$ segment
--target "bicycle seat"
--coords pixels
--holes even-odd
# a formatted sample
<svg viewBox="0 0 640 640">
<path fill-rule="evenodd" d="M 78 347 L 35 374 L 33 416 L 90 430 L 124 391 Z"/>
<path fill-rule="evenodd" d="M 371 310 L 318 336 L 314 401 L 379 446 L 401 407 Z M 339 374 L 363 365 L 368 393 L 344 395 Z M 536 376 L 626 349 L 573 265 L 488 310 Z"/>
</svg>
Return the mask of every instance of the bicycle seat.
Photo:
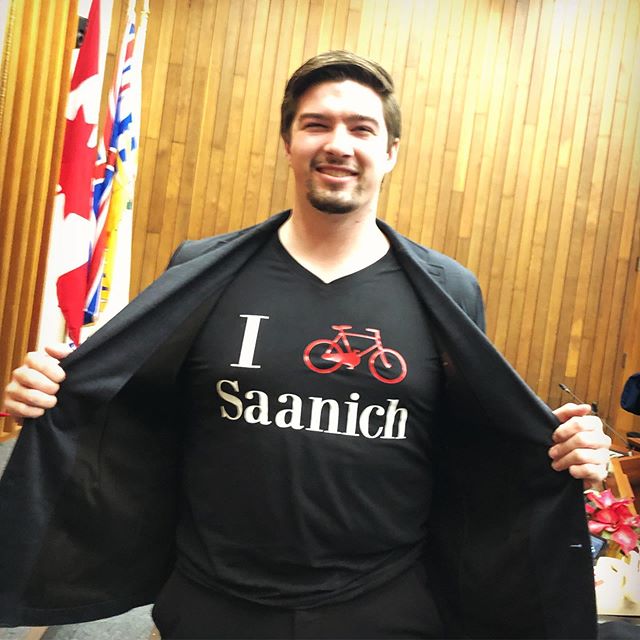
<svg viewBox="0 0 640 640">
<path fill-rule="evenodd" d="M 350 325 L 332 325 L 332 329 L 336 330 L 337 331 L 342 331 L 347 330 L 352 328 L 352 326 Z"/>
</svg>

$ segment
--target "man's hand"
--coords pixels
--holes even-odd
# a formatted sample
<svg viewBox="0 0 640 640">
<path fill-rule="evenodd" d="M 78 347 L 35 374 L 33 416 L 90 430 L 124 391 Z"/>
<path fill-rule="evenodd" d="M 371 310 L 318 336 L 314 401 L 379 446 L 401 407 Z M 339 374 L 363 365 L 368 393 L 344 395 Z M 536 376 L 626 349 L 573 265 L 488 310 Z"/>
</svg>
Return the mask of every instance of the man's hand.
<svg viewBox="0 0 640 640">
<path fill-rule="evenodd" d="M 549 455 L 553 461 L 551 467 L 557 471 L 568 470 L 573 477 L 584 480 L 586 488 L 601 482 L 606 478 L 611 440 L 604 432 L 602 422 L 596 415 L 590 415 L 591 407 L 587 404 L 578 405 L 573 403 L 567 403 L 553 412 L 562 423 L 553 434 L 554 445 L 549 449 Z"/>
<path fill-rule="evenodd" d="M 44 351 L 30 352 L 26 356 L 23 364 L 13 371 L 11 380 L 5 389 L 4 400 L 4 406 L 7 412 L 13 416 L 20 418 L 33 418 L 41 416 L 45 410 L 53 407 L 58 402 L 56 397 L 60 383 L 65 379 L 65 372 L 59 365 L 59 361 L 64 358 L 72 352 L 72 348 L 63 343 L 58 343 L 47 346 Z"/>
</svg>

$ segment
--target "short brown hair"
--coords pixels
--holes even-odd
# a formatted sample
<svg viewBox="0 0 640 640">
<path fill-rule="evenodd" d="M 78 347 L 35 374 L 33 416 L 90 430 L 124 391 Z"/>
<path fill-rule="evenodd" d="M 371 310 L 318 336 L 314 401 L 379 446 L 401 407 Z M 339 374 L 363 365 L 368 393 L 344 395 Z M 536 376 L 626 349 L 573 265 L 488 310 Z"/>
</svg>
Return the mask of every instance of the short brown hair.
<svg viewBox="0 0 640 640">
<path fill-rule="evenodd" d="M 322 53 L 310 59 L 295 71 L 287 83 L 281 107 L 281 116 L 280 133 L 285 142 L 289 144 L 291 126 L 297 112 L 299 100 L 306 90 L 312 86 L 325 82 L 337 82 L 345 80 L 351 80 L 369 87 L 381 98 L 385 123 L 388 134 L 388 149 L 401 135 L 401 115 L 399 105 L 395 97 L 393 80 L 386 70 L 376 62 L 347 51 L 336 50 Z"/>
</svg>

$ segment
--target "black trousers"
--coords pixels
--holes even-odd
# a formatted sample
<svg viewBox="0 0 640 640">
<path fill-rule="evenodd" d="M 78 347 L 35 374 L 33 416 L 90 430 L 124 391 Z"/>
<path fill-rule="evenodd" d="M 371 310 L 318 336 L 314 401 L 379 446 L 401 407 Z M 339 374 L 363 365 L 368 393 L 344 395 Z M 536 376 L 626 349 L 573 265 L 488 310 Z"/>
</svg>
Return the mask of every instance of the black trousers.
<svg viewBox="0 0 640 640">
<path fill-rule="evenodd" d="M 163 640 L 176 639 L 293 639 L 378 639 L 441 638 L 444 634 L 438 613 L 428 588 L 424 568 L 420 565 L 412 568 L 383 586 L 344 602 L 307 609 L 291 609 L 266 606 L 209 590 L 187 579 L 176 571 L 172 575 L 158 597 L 152 615 Z"/>
</svg>

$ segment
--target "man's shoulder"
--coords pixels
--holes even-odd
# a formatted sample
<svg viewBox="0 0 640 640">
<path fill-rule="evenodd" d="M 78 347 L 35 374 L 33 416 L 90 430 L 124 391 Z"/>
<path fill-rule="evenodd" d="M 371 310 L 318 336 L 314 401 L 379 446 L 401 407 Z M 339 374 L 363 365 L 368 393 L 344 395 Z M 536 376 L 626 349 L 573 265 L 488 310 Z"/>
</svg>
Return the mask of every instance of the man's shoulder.
<svg viewBox="0 0 640 640">
<path fill-rule="evenodd" d="M 404 239 L 410 244 L 405 245 L 413 259 L 423 267 L 450 296 L 460 303 L 472 301 L 481 296 L 479 283 L 474 273 L 456 260 L 434 249 L 425 247 L 408 239 Z"/>
<path fill-rule="evenodd" d="M 454 259 L 436 250 L 424 246 L 399 233 L 384 223 L 380 225 L 387 236 L 399 260 L 409 274 L 414 274 L 417 278 L 416 282 L 420 282 L 420 274 L 427 273 L 483 331 L 485 326 L 482 293 L 477 279 L 474 273 Z"/>
<path fill-rule="evenodd" d="M 474 273 L 455 259 L 436 250 L 425 246 L 401 234 L 388 225 L 382 224 L 386 235 L 390 238 L 395 249 L 405 252 L 443 284 L 447 281 L 465 282 L 471 284 L 478 283 Z"/>
<path fill-rule="evenodd" d="M 171 259 L 169 266 L 175 266 L 216 250 L 241 237 L 271 226 L 277 228 L 279 219 L 284 220 L 289 213 L 286 211 L 275 215 L 264 221 L 252 226 L 218 235 L 208 237 L 196 240 L 186 240 L 178 246 Z"/>
<path fill-rule="evenodd" d="M 411 252 L 415 258 L 425 263 L 430 270 L 436 270 L 441 271 L 448 275 L 454 275 L 467 279 L 475 280 L 476 278 L 474 273 L 455 259 L 432 248 L 428 248 L 413 241 L 408 238 L 404 238 Z"/>
<path fill-rule="evenodd" d="M 246 229 L 242 229 L 223 234 L 204 238 L 196 240 L 185 240 L 178 246 L 171 260 L 171 266 L 193 259 L 218 248 L 239 237 L 248 231 Z"/>
</svg>

